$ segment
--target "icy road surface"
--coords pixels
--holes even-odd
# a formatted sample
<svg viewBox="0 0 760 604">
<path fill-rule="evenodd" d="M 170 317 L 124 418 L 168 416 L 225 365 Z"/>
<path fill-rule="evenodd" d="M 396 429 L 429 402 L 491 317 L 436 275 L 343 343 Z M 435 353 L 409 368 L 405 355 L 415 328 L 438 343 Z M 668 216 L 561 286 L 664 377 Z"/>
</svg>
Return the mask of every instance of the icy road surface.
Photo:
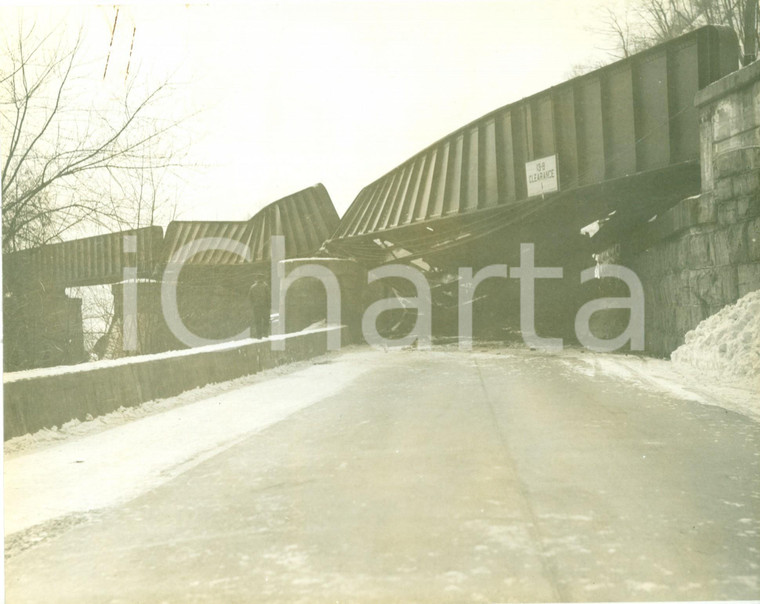
<svg viewBox="0 0 760 604">
<path fill-rule="evenodd" d="M 667 362 L 568 351 L 553 355 L 523 350 L 491 348 L 468 353 L 436 348 L 433 352 L 349 350 L 267 379 L 256 376 L 132 412 L 136 419 L 86 422 L 39 444 L 28 438 L 6 444 L 6 594 L 8 602 L 64 602 L 565 601 L 758 599 L 760 593 L 760 435 L 758 390 L 715 386 L 696 375 L 677 374 Z"/>
</svg>

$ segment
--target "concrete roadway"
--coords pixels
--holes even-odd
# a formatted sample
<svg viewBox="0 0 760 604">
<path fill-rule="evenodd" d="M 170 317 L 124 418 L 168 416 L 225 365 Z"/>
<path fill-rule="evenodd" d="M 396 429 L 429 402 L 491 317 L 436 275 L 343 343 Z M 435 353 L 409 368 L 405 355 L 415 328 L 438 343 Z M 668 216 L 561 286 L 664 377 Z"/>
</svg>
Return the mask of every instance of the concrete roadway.
<svg viewBox="0 0 760 604">
<path fill-rule="evenodd" d="M 252 436 L 127 504 L 110 509 L 6 560 L 6 586 L 8 603 L 59 602 L 409 602 L 679 600 L 750 599 L 760 598 L 760 424 L 721 408 L 692 402 L 593 371 L 580 358 L 513 350 L 457 352 L 348 352 L 337 357 L 340 362 L 371 362 L 372 369 L 337 393 Z M 340 366 L 335 358 L 323 366 L 326 372 Z"/>
</svg>

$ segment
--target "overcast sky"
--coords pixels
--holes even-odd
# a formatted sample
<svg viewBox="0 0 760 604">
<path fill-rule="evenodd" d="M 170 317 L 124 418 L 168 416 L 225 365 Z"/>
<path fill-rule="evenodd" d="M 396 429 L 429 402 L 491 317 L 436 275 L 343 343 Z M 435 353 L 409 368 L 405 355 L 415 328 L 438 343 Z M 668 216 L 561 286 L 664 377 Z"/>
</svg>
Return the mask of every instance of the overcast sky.
<svg viewBox="0 0 760 604">
<path fill-rule="evenodd" d="M 202 113 L 186 124 L 192 139 L 190 160 L 206 167 L 187 171 L 185 185 L 178 191 L 180 219 L 245 220 L 270 201 L 322 181 L 342 215 L 360 189 L 449 132 L 498 107 L 564 81 L 574 64 L 601 58 L 605 41 L 591 31 L 602 7 L 612 4 L 603 0 L 461 1 L 335 2 L 313 1 L 259 2 L 243 5 L 134 5 L 121 8 L 109 64 L 109 78 L 119 82 L 126 70 L 134 27 L 134 45 L 130 65 L 148 79 L 169 75 L 179 84 L 175 109 L 179 113 L 201 108 Z M 107 52 L 116 8 L 78 5 L 56 10 L 42 6 L 24 8 L 25 19 L 56 20 L 72 31 L 85 24 L 87 54 L 100 72 Z"/>
</svg>

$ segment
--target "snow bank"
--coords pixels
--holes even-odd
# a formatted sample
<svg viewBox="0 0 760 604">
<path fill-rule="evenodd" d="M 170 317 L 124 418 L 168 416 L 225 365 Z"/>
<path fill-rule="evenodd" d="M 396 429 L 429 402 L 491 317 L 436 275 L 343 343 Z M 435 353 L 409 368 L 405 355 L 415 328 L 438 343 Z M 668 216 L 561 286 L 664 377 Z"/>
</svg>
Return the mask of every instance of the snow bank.
<svg viewBox="0 0 760 604">
<path fill-rule="evenodd" d="M 686 334 L 685 343 L 671 354 L 671 359 L 674 363 L 692 366 L 697 369 L 718 373 L 723 376 L 745 380 L 760 388 L 760 290 L 750 293 L 739 299 L 735 304 L 726 306 L 719 312 L 703 321 L 694 329 Z"/>
</svg>

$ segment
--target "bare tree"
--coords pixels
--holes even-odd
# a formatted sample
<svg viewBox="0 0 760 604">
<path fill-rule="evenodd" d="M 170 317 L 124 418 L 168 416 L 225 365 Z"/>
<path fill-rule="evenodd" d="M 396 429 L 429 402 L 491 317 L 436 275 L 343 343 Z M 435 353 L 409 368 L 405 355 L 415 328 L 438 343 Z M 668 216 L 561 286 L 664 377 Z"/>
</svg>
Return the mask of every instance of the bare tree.
<svg viewBox="0 0 760 604">
<path fill-rule="evenodd" d="M 34 27 L 25 32 L 20 25 L 17 40 L 9 43 L 0 68 L 0 137 L 1 143 L 3 252 L 11 251 L 59 240 L 69 231 L 91 234 L 93 230 L 112 230 L 153 224 L 159 204 L 166 204 L 168 196 L 161 190 L 162 181 L 180 162 L 176 135 L 181 119 L 167 118 L 167 103 L 173 88 L 166 82 L 147 89 L 134 76 L 105 91 L 105 84 L 86 77 L 87 61 L 82 52 L 82 34 L 68 46 L 56 33 L 37 36 Z"/>
<path fill-rule="evenodd" d="M 649 47 L 674 38 L 704 25 L 723 25 L 731 28 L 736 32 L 742 49 L 745 43 L 745 27 L 756 42 L 760 37 L 760 28 L 752 15 L 758 0 L 637 0 L 622 12 L 605 9 L 599 20 L 596 32 L 607 38 L 611 44 L 610 54 L 615 58 L 623 58 Z"/>
</svg>

